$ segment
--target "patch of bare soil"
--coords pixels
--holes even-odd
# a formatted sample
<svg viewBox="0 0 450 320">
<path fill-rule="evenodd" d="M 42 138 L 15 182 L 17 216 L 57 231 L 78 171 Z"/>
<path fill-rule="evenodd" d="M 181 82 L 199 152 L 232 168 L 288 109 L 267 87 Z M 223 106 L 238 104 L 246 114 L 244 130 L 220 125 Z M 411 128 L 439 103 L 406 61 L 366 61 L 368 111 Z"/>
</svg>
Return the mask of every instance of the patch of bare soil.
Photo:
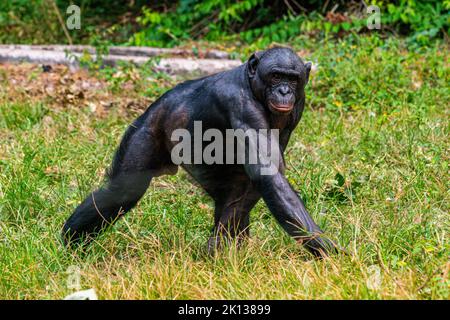
<svg viewBox="0 0 450 320">
<path fill-rule="evenodd" d="M 4 101 L 17 102 L 30 101 L 35 102 L 41 101 L 53 108 L 63 109 L 70 108 L 81 108 L 88 107 L 90 111 L 98 116 L 103 116 L 113 107 L 125 112 L 133 112 L 145 109 L 154 100 L 142 95 L 142 84 L 138 74 L 115 84 L 117 89 L 111 90 L 111 84 L 84 69 L 72 70 L 68 66 L 60 65 L 47 66 L 25 63 L 20 64 L 0 64 L 0 96 Z"/>
</svg>

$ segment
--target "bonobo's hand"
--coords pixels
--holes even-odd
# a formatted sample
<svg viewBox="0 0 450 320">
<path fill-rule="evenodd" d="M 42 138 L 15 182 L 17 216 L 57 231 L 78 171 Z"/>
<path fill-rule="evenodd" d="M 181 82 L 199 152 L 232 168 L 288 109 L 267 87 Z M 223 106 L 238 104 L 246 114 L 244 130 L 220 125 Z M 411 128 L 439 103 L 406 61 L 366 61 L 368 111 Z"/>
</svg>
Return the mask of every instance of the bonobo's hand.
<svg viewBox="0 0 450 320">
<path fill-rule="evenodd" d="M 315 236 L 317 237 L 312 237 L 308 239 L 299 240 L 299 242 L 305 246 L 308 250 L 310 252 L 315 256 L 319 258 L 323 258 L 334 254 L 343 253 L 347 253 L 332 241 L 322 236 L 323 237 Z"/>
</svg>

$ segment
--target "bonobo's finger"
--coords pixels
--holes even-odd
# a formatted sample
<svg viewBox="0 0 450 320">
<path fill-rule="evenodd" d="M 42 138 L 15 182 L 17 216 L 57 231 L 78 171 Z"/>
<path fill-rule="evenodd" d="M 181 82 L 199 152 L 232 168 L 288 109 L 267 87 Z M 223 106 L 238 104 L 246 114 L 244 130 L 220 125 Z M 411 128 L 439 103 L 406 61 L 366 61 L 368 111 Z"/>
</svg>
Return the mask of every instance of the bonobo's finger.
<svg viewBox="0 0 450 320">
<path fill-rule="evenodd" d="M 340 248 L 332 241 L 324 237 L 314 237 L 309 239 L 308 239 L 303 242 L 304 246 L 315 256 L 321 258 L 323 258 L 340 252 Z"/>
</svg>

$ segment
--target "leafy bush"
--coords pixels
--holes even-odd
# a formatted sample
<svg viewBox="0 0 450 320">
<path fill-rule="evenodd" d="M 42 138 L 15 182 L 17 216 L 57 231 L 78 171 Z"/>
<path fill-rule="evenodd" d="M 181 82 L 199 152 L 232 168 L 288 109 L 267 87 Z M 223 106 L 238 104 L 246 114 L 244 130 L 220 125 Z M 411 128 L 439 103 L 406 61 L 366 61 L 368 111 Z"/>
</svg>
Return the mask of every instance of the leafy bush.
<svg viewBox="0 0 450 320">
<path fill-rule="evenodd" d="M 55 42 L 60 39 L 64 39 L 64 35 L 57 22 L 58 21 L 51 6 L 50 2 L 42 0 L 31 1 L 25 0 L 11 0 L 9 1 L 0 1 L 0 42 L 5 43 L 33 43 L 37 40 L 44 39 L 49 42 Z"/>
<path fill-rule="evenodd" d="M 138 12 L 146 1 L 142 0 L 81 0 L 77 1 L 65 0 L 12 0 L 4 1 L 0 2 L 0 43 L 16 43 L 31 44 L 54 43 L 67 43 L 68 40 L 63 30 L 55 7 L 55 3 L 63 20 L 67 19 L 66 9 L 72 4 L 78 5 L 81 10 L 81 30 L 69 30 L 70 36 L 74 43 L 91 42 L 91 39 L 100 36 L 114 40 L 124 41 L 130 37 L 130 32 L 136 31 L 129 25 L 129 21 Z M 116 28 L 118 24 L 122 28 Z"/>
<path fill-rule="evenodd" d="M 143 7 L 143 14 L 137 21 L 143 26 L 143 30 L 135 34 L 131 40 L 132 44 L 139 45 L 162 46 L 170 46 L 178 44 L 183 40 L 202 37 L 211 40 L 223 38 L 232 32 L 234 25 L 240 25 L 246 23 L 245 15 L 255 10 L 261 20 L 265 15 L 262 7 L 256 8 L 264 2 L 261 0 L 245 0 L 241 2 L 237 2 L 229 0 L 208 0 L 204 1 L 192 0 L 180 0 L 178 5 L 171 11 L 160 13 L 147 7 Z"/>
<path fill-rule="evenodd" d="M 81 7 L 82 19 L 82 29 L 68 32 L 74 43 L 91 43 L 99 41 L 137 45 L 171 47 L 192 40 L 245 42 L 255 47 L 265 47 L 272 43 L 286 43 L 302 35 L 319 38 L 340 37 L 349 33 L 368 32 L 366 5 L 363 1 L 345 1 L 309 0 L 300 2 L 295 0 L 188 0 L 148 2 L 143 0 L 114 1 L 102 0 L 81 0 L 76 3 Z M 64 43 L 68 40 L 61 27 L 55 7 L 57 5 L 63 20 L 66 16 L 65 9 L 73 2 L 68 0 L 12 0 L 0 2 L 0 43 Z M 407 36 L 409 45 L 416 46 L 428 45 L 433 39 L 448 37 L 450 0 L 431 0 L 427 1 L 411 0 L 388 1 L 384 0 L 372 0 L 365 3 L 379 6 L 381 15 L 381 32 Z"/>
<path fill-rule="evenodd" d="M 312 0 L 303 2 L 303 6 L 299 6 L 296 1 L 278 1 L 248 0 L 237 2 L 226 0 L 179 0 L 177 5 L 163 12 L 147 7 L 143 7 L 142 16 L 137 19 L 143 29 L 133 36 L 129 43 L 136 45 L 163 46 L 172 46 L 177 45 L 186 40 L 201 38 L 212 41 L 216 40 L 239 39 L 247 43 L 257 43 L 262 47 L 274 42 L 287 42 L 302 34 L 317 35 L 322 37 L 332 35 L 339 36 L 346 33 L 368 31 L 366 26 L 368 15 L 365 6 L 361 0 L 355 7 L 355 2 L 337 1 L 337 5 L 330 5 L 328 1 Z M 448 34 L 450 0 L 442 2 L 434 0 L 425 2 L 415 0 L 385 1 L 378 1 L 374 0 L 369 3 L 380 7 L 382 31 L 407 35 L 411 44 L 427 45 L 431 39 Z"/>
<path fill-rule="evenodd" d="M 415 42 L 419 44 L 428 44 L 431 39 L 441 34 L 448 33 L 450 18 L 448 11 L 450 8 L 450 0 L 440 1 L 427 1 L 401 0 L 397 5 L 387 2 L 383 3 L 383 6 L 387 7 L 387 14 L 382 15 L 382 23 L 388 25 L 394 25 L 399 32 L 410 35 L 409 42 Z"/>
</svg>

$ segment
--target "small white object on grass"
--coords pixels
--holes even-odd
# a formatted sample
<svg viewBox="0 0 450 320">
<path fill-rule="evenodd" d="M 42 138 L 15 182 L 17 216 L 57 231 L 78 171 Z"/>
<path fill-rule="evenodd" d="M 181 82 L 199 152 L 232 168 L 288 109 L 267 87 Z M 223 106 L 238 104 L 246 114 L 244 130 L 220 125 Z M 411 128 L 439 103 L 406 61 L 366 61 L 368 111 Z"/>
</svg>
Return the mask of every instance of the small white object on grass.
<svg viewBox="0 0 450 320">
<path fill-rule="evenodd" d="M 73 293 L 65 297 L 64 300 L 98 300 L 98 298 L 94 289 L 92 287 L 91 289 L 80 291 Z"/>
</svg>

